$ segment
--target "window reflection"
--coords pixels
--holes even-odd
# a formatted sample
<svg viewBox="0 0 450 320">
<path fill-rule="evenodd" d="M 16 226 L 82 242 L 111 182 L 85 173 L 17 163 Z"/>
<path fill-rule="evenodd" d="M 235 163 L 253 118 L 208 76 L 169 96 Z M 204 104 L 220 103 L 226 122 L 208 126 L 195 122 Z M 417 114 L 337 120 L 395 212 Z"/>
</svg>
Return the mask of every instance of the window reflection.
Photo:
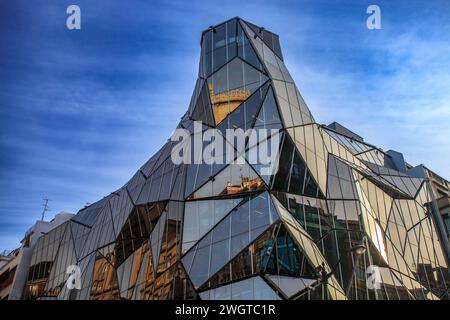
<svg viewBox="0 0 450 320">
<path fill-rule="evenodd" d="M 267 80 L 267 77 L 257 70 L 237 57 L 230 62 L 215 73 L 208 79 L 208 83 L 213 111 L 216 124 L 220 123 L 224 119 L 253 93 L 257 89 Z"/>
<path fill-rule="evenodd" d="M 119 290 L 116 270 L 102 255 L 98 254 L 95 261 L 92 279 L 91 293 L 90 298 L 92 300 L 108 300 L 119 299 Z"/>
</svg>

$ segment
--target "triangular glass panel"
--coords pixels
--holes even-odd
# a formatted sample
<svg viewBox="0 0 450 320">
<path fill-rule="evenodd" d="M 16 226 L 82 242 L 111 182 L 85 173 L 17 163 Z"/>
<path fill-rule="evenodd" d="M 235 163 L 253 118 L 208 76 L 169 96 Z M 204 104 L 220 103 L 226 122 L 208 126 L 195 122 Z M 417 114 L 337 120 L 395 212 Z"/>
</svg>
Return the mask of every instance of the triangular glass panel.
<svg viewBox="0 0 450 320">
<path fill-rule="evenodd" d="M 242 22 L 243 29 L 247 34 L 255 49 L 259 55 L 263 60 L 264 65 L 270 75 L 273 79 L 292 82 L 293 81 L 288 72 L 286 68 L 280 68 L 280 64 L 284 64 L 276 55 L 257 35 L 248 25 Z M 287 72 L 287 75 L 283 74 L 283 71 Z"/>
<path fill-rule="evenodd" d="M 260 61 L 251 44 L 242 28 L 240 24 L 238 24 L 238 54 L 241 59 L 247 62 L 254 67 L 264 72 L 264 68 Z"/>
<path fill-rule="evenodd" d="M 269 88 L 263 104 L 261 108 L 254 124 L 254 128 L 257 129 L 261 128 L 268 129 L 280 129 L 283 127 L 281 119 L 279 115 L 272 88 Z"/>
<path fill-rule="evenodd" d="M 247 142 L 247 149 L 245 152 L 246 161 L 250 164 L 253 169 L 263 180 L 267 186 L 270 186 L 270 179 L 278 172 L 279 168 L 280 148 L 283 137 L 283 133 L 276 129 L 265 130 L 265 129 L 255 131 L 252 131 Z"/>
<path fill-rule="evenodd" d="M 115 247 L 116 249 L 117 245 L 115 242 L 100 248 L 97 251 L 114 266 L 116 267 L 117 266 L 116 262 L 116 252 Z"/>
<path fill-rule="evenodd" d="M 237 45 L 238 41 L 237 34 L 237 19 L 232 19 L 227 22 L 214 27 L 203 33 L 202 42 L 201 67 L 199 73 L 201 77 L 205 78 L 231 60 L 237 55 Z"/>
<path fill-rule="evenodd" d="M 80 223 L 89 227 L 91 227 L 95 224 L 101 213 L 104 206 L 107 205 L 111 195 L 109 195 L 98 201 L 92 204 L 86 206 L 77 213 L 72 219 L 72 220 Z"/>
<path fill-rule="evenodd" d="M 142 286 L 143 281 L 144 283 L 144 278 L 146 269 L 147 259 L 149 259 L 148 251 L 149 251 L 147 244 L 146 243 L 142 245 L 142 256 L 141 260 L 138 274 L 136 280 L 136 284 L 133 291 L 132 298 L 134 300 L 139 300 L 140 298 L 140 289 Z"/>
<path fill-rule="evenodd" d="M 134 203 L 137 201 L 139 196 L 146 181 L 144 175 L 140 172 L 138 172 L 138 173 L 141 178 L 141 180 L 136 185 L 132 186 L 131 187 L 127 186 L 126 187 L 133 202 Z"/>
<path fill-rule="evenodd" d="M 110 203 L 112 213 L 112 217 L 114 225 L 114 230 L 120 230 L 131 212 L 133 208 L 133 204 L 131 199 L 126 188 L 123 188 L 115 192 L 114 192 L 111 198 Z"/>
<path fill-rule="evenodd" d="M 235 58 L 230 62 L 208 78 L 208 83 L 215 121 L 216 123 L 220 123 L 224 119 L 256 90 L 264 83 L 268 80 L 268 77 L 239 58 Z"/>
<path fill-rule="evenodd" d="M 279 169 L 272 182 L 272 190 L 309 196 L 312 197 L 325 198 L 312 177 L 305 163 L 296 148 L 289 135 L 284 135 L 284 138 L 280 154 Z"/>
<path fill-rule="evenodd" d="M 355 177 L 355 181 L 357 180 L 362 181 L 367 178 L 368 180 L 386 193 L 391 197 L 395 199 L 411 199 L 411 197 L 395 186 L 390 182 L 379 175 L 364 167 L 364 168 L 353 163 L 342 159 L 340 160 L 344 162 L 349 166 L 353 168 L 353 173 Z"/>
<path fill-rule="evenodd" d="M 150 246 L 152 251 L 153 263 L 155 273 L 156 273 L 159 260 L 160 251 L 164 233 L 164 229 L 166 224 L 167 211 L 164 211 L 160 217 L 157 223 L 150 236 L 149 243 Z"/>
<path fill-rule="evenodd" d="M 213 165 L 203 163 L 199 164 L 192 164 L 187 167 L 186 179 L 185 196 L 189 197 L 192 193 L 194 191 L 211 180 L 213 176 L 214 176 L 226 166 L 226 164 L 211 164 Z"/>
<path fill-rule="evenodd" d="M 265 272 L 269 274 L 278 274 L 282 275 L 315 277 L 315 273 L 305 257 L 298 248 L 294 241 L 283 225 L 278 230 L 275 240 L 275 246 L 271 252 L 271 257 L 268 261 L 274 261 L 275 265 L 268 264 L 266 268 Z"/>
<path fill-rule="evenodd" d="M 131 274 L 131 270 L 135 257 L 138 252 L 135 252 L 127 258 L 117 269 L 117 273 L 119 286 L 119 291 L 122 298 L 127 298 L 127 292 L 129 287 L 129 283 Z"/>
<path fill-rule="evenodd" d="M 294 295 L 307 288 L 318 281 L 317 279 L 311 279 L 299 277 L 295 277 L 276 275 L 268 275 L 270 274 L 264 276 L 285 295 L 288 299 Z"/>
<path fill-rule="evenodd" d="M 313 123 L 314 121 L 310 112 L 300 93 L 294 83 L 285 82 L 283 81 L 273 80 L 274 89 L 274 93 L 277 99 L 279 104 L 280 110 L 284 123 L 286 127 L 298 126 Z"/>
<path fill-rule="evenodd" d="M 252 192 L 265 189 L 266 187 L 264 182 L 256 173 L 247 162 L 243 159 L 234 161 L 213 177 L 204 185 L 190 195 L 187 199 L 196 199 L 215 196 L 229 196 Z"/>
<path fill-rule="evenodd" d="M 188 264 L 192 263 L 188 272 L 194 285 L 197 287 L 204 283 L 207 279 L 223 267 L 226 263 L 232 259 L 273 224 L 279 219 L 275 214 L 275 209 L 268 193 L 266 192 L 253 197 L 244 202 L 234 210 L 192 248 L 182 259 L 185 266 L 189 268 Z M 207 261 L 211 261 L 209 268 L 205 268 L 205 263 L 207 265 Z"/>
<path fill-rule="evenodd" d="M 171 195 L 170 196 L 170 200 L 173 200 L 180 201 L 184 199 L 184 192 L 185 188 L 186 178 L 187 165 L 180 165 L 178 168 L 178 172 L 176 175 L 176 180 L 175 180 Z"/>
<path fill-rule="evenodd" d="M 274 192 L 273 194 L 288 211 L 291 215 L 308 233 L 315 241 L 319 241 L 328 240 L 323 235 L 335 228 L 339 227 L 338 222 L 333 221 L 333 220 L 328 213 L 327 204 L 325 200 L 292 194 L 279 192 Z M 341 225 L 341 229 L 346 227 Z"/>
<path fill-rule="evenodd" d="M 183 231 L 182 253 L 186 252 L 201 238 L 208 232 L 228 213 L 241 202 L 242 198 L 231 198 L 233 199 L 211 200 L 189 201 L 185 203 L 185 207 Z"/>
<path fill-rule="evenodd" d="M 225 138 L 226 136 L 226 129 L 235 129 L 240 128 L 245 131 L 251 128 L 254 124 L 260 109 L 262 103 L 266 95 L 267 90 L 269 86 L 269 82 L 267 82 L 256 91 L 246 100 L 241 104 L 233 111 L 230 114 L 225 120 L 220 123 L 217 127 L 222 133 Z"/>
<path fill-rule="evenodd" d="M 120 298 L 118 280 L 116 270 L 101 254 L 97 254 L 95 261 L 91 284 L 90 297 L 91 300 L 114 300 Z"/>
<path fill-rule="evenodd" d="M 215 175 L 226 166 L 227 161 L 224 158 L 229 155 L 225 153 L 229 150 L 233 150 L 233 146 L 228 143 L 226 139 L 219 137 L 219 142 L 216 144 L 216 136 L 210 140 L 204 138 L 204 132 L 199 131 L 191 136 L 191 145 L 195 145 L 191 149 L 191 158 L 194 162 L 187 166 L 185 196 L 187 196 L 204 184 L 213 176 Z M 214 134 L 221 135 L 220 131 L 214 131 Z M 210 149 L 210 155 L 207 154 L 207 149 Z M 201 148 L 194 147 L 201 144 Z"/>
<path fill-rule="evenodd" d="M 191 119 L 197 121 L 201 121 L 205 124 L 212 126 L 214 126 L 214 120 L 211 107 L 211 103 L 208 90 L 208 86 L 206 81 L 202 80 L 202 86 L 200 91 L 195 102 L 195 106 L 194 107 L 191 115 Z"/>
<path fill-rule="evenodd" d="M 262 39 L 267 46 L 282 60 L 283 59 L 278 35 L 275 34 L 253 24 L 249 22 L 245 21 L 245 25 L 246 23 L 251 29 L 254 33 L 256 35 L 261 39 Z"/>
<path fill-rule="evenodd" d="M 90 253 L 97 249 L 106 245 L 114 241 L 116 237 L 114 229 L 113 222 L 109 205 L 105 205 L 102 210 L 99 217 L 94 225 L 91 230 L 87 238 L 86 243 L 83 249 L 82 257 L 86 257 Z"/>
<path fill-rule="evenodd" d="M 70 228 L 66 227 L 60 244 L 57 249 L 57 253 L 54 259 L 54 263 L 52 264 L 51 269 L 45 288 L 44 295 L 48 297 L 57 297 L 63 286 L 65 286 L 67 279 L 68 281 L 69 276 L 66 272 L 67 266 L 71 265 L 75 265 L 77 261 L 76 259 L 73 240 L 72 239 Z"/>
<path fill-rule="evenodd" d="M 81 224 L 73 220 L 72 219 L 70 225 L 71 229 L 72 235 L 74 242 L 75 253 L 78 261 L 79 260 L 81 259 L 82 250 L 84 245 L 86 244 L 86 240 L 91 229 L 91 228 Z"/>
<path fill-rule="evenodd" d="M 180 165 L 175 165 L 170 156 L 161 165 L 161 166 L 152 173 L 151 177 L 149 177 L 144 185 L 142 190 L 136 202 L 138 205 L 160 201 L 167 200 L 169 199 L 179 170 Z"/>
<path fill-rule="evenodd" d="M 205 82 L 204 79 L 198 78 L 196 82 L 189 106 L 188 111 L 188 117 L 192 116 L 197 104 L 197 101 L 200 95 Z"/>
<path fill-rule="evenodd" d="M 216 287 L 232 281 L 237 281 L 243 278 L 249 277 L 258 273 L 262 274 L 265 272 L 266 266 L 269 262 L 267 258 L 273 248 L 274 242 L 275 242 L 273 236 L 276 225 L 274 225 L 262 234 L 252 243 L 223 267 L 202 286 L 199 290 L 204 290 L 212 287 Z"/>
<path fill-rule="evenodd" d="M 352 169 L 345 163 L 330 154 L 328 161 L 328 172 L 327 195 L 328 199 L 339 199 L 354 200 L 358 200 L 355 184 L 355 180 L 352 173 Z"/>
<path fill-rule="evenodd" d="M 296 246 L 289 234 L 282 228 L 275 226 L 266 231 L 244 250 L 216 273 L 212 278 L 199 289 L 203 290 L 211 287 L 215 287 L 232 281 L 234 282 L 247 277 L 257 274 L 270 274 L 270 277 L 308 277 L 314 279 L 313 282 L 316 281 L 314 272 L 306 260 Z M 304 288 L 299 282 L 297 292 Z"/>
<path fill-rule="evenodd" d="M 278 214 L 286 229 L 299 248 L 307 259 L 313 269 L 316 268 L 324 263 L 328 272 L 331 270 L 316 244 L 311 237 L 298 222 L 280 202 L 272 195 L 272 199 L 278 212 Z"/>
<path fill-rule="evenodd" d="M 204 300 L 280 300 L 280 298 L 277 294 L 260 276 L 250 278 L 246 279 L 220 287 L 216 288 L 206 291 L 199 293 L 200 297 Z"/>
<path fill-rule="evenodd" d="M 97 256 L 97 252 L 93 252 L 88 256 L 80 261 L 77 265 L 80 267 L 82 273 L 81 276 L 81 290 L 72 290 L 63 297 L 63 299 L 71 299 L 76 298 L 82 300 L 88 300 L 90 294 L 93 274 L 93 270 Z M 77 293 L 76 297 L 71 296 L 74 292 Z"/>
<path fill-rule="evenodd" d="M 162 239 L 160 246 L 158 264 L 157 269 L 157 273 L 163 273 L 167 269 L 173 266 L 179 256 L 179 250 L 181 242 L 181 230 L 183 218 L 183 212 L 184 206 L 182 202 L 170 201 L 166 207 L 166 213 L 167 211 L 165 226 L 164 224 Z"/>
<path fill-rule="evenodd" d="M 164 202 L 157 202 L 159 203 L 147 204 L 149 205 L 136 206 L 120 231 L 115 244 L 114 251 L 117 266 L 119 265 L 148 239 L 165 207 L 166 203 Z"/>
</svg>

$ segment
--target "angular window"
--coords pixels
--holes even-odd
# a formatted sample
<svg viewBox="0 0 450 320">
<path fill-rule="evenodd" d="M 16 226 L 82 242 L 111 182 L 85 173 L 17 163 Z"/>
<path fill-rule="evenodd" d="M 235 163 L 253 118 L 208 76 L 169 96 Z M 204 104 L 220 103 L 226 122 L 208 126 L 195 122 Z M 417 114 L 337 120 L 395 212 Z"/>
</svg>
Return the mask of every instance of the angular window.
<svg viewBox="0 0 450 320">
<path fill-rule="evenodd" d="M 264 193 L 248 199 L 234 210 L 223 220 L 191 250 L 182 258 L 184 264 L 192 280 L 194 286 L 198 287 L 223 267 L 225 263 L 233 258 L 274 223 L 277 219 L 274 208 L 268 193 Z M 250 225 L 251 213 L 251 208 L 253 208 L 262 214 L 262 211 L 267 216 L 265 226 L 261 223 L 254 225 Z M 204 274 L 206 268 L 200 266 L 199 259 L 206 261 L 210 261 L 208 272 Z M 189 265 L 193 259 L 191 269 Z M 199 252 L 201 249 L 201 254 L 199 258 Z"/>
<path fill-rule="evenodd" d="M 189 108 L 190 116 L 191 120 L 201 121 L 209 126 L 214 125 L 214 121 L 212 113 L 211 104 L 209 94 L 208 85 L 206 81 L 202 79 L 199 79 L 196 84 L 193 96 L 192 96 Z"/>
<path fill-rule="evenodd" d="M 324 197 L 317 186 L 302 158 L 295 147 L 292 141 L 288 135 L 284 135 L 282 146 L 278 172 L 273 179 L 273 190 L 292 193 L 295 194 L 302 194 L 307 196 L 323 198 Z"/>
<path fill-rule="evenodd" d="M 297 194 L 301 194 L 302 192 L 302 188 L 304 183 L 305 175 L 307 170 L 298 152 L 296 152 L 295 151 L 292 165 L 290 181 L 289 186 L 289 193 Z"/>
<path fill-rule="evenodd" d="M 239 198 L 233 198 L 235 199 L 214 200 L 196 201 L 186 202 L 185 206 L 185 210 L 183 232 L 183 238 L 182 253 L 186 252 L 190 248 L 228 213 L 242 200 Z"/>
<path fill-rule="evenodd" d="M 283 142 L 280 154 L 279 165 L 279 169 L 277 173 L 273 179 L 274 179 L 272 186 L 273 189 L 279 191 L 287 192 L 289 187 L 289 178 L 291 171 L 292 155 L 293 157 L 294 147 L 290 141 L 286 141 L 288 138 L 285 134 L 284 137 Z"/>
<path fill-rule="evenodd" d="M 214 196 L 221 196 L 245 193 L 261 190 L 265 188 L 265 184 L 248 164 L 238 164 L 234 161 L 198 190 L 191 194 L 190 199 L 195 199 Z"/>
<path fill-rule="evenodd" d="M 256 119 L 254 127 L 256 128 L 275 129 L 282 129 L 282 122 L 279 115 L 272 88 L 270 88 L 267 94 L 259 114 Z"/>
<path fill-rule="evenodd" d="M 266 277 L 269 281 L 283 292 L 288 299 L 295 294 L 309 287 L 318 281 L 314 279 L 301 278 L 285 276 L 271 275 L 266 275 Z"/>
<path fill-rule="evenodd" d="M 237 44 L 238 40 L 237 35 L 237 27 L 236 29 L 237 20 L 234 19 L 226 23 L 220 25 L 206 32 L 203 37 L 202 47 L 201 68 L 200 73 L 203 77 L 207 77 L 232 59 L 237 56 Z"/>
<path fill-rule="evenodd" d="M 218 125 L 218 129 L 222 132 L 224 137 L 226 137 L 226 129 L 235 129 L 240 128 L 245 131 L 253 127 L 257 119 L 258 113 L 261 113 L 260 108 L 269 86 L 268 81 L 256 91 L 236 109 L 223 121 Z"/>
<path fill-rule="evenodd" d="M 167 213 L 165 210 L 159 218 L 150 236 L 149 243 L 150 246 L 152 251 L 153 261 L 153 265 L 155 269 L 155 272 L 158 268 L 159 260 L 161 245 L 163 239 Z"/>
<path fill-rule="evenodd" d="M 119 299 L 119 288 L 116 270 L 102 255 L 98 254 L 97 255 L 94 266 L 90 296 L 90 300 L 108 300 Z"/>
<path fill-rule="evenodd" d="M 249 41 L 245 33 L 240 25 L 238 25 L 238 54 L 240 58 L 249 63 L 249 64 L 262 71 L 264 70 L 262 65 L 254 50 Z"/>
<path fill-rule="evenodd" d="M 253 32 L 277 55 L 280 59 L 283 59 L 281 51 L 281 49 L 279 41 L 279 36 L 275 34 L 246 21 L 245 24 L 250 27 Z"/>
<path fill-rule="evenodd" d="M 208 79 L 208 83 L 210 92 L 210 96 L 213 108 L 214 117 L 217 124 L 227 117 L 229 113 L 234 110 L 269 78 L 237 57 L 230 62 L 215 73 Z"/>
<path fill-rule="evenodd" d="M 280 298 L 264 280 L 261 277 L 257 276 L 252 278 L 240 281 L 227 285 L 223 286 L 207 291 L 200 293 L 200 297 L 205 300 L 279 300 Z"/>
</svg>

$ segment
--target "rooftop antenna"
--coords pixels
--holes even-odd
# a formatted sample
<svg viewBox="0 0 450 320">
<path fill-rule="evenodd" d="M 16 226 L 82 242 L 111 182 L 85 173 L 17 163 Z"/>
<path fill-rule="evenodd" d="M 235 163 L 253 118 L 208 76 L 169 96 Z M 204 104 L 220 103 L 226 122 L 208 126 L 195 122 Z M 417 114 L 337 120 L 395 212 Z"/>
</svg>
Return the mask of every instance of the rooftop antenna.
<svg viewBox="0 0 450 320">
<path fill-rule="evenodd" d="M 51 210 L 48 205 L 48 204 L 50 200 L 47 198 L 43 198 L 44 202 L 42 205 L 44 207 L 42 212 L 41 221 L 44 221 L 45 212 L 49 211 Z"/>
</svg>

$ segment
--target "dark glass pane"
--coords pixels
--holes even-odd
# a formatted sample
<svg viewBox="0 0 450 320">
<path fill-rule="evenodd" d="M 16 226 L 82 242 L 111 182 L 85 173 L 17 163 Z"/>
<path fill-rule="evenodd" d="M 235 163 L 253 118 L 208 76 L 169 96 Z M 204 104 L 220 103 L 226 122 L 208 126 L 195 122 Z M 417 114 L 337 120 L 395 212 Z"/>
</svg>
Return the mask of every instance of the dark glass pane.
<svg viewBox="0 0 450 320">
<path fill-rule="evenodd" d="M 251 257 L 250 250 L 245 250 L 231 262 L 231 276 L 232 280 L 236 280 L 252 275 L 252 270 Z"/>
<path fill-rule="evenodd" d="M 236 42 L 236 37 L 237 27 L 236 29 L 237 23 L 237 19 L 230 20 L 232 21 L 227 22 L 227 32 L 228 44 L 231 44 Z"/>
<path fill-rule="evenodd" d="M 206 53 L 205 52 L 204 65 L 204 70 L 206 75 L 210 75 L 213 71 L 213 52 L 211 51 Z"/>
<path fill-rule="evenodd" d="M 302 189 L 304 181 L 306 171 L 306 167 L 298 152 L 296 151 L 294 155 L 293 163 L 291 173 L 291 177 L 290 181 L 289 192 L 295 194 L 301 194 Z"/>
<path fill-rule="evenodd" d="M 305 183 L 304 190 L 303 194 L 308 195 L 306 196 L 317 197 L 318 195 L 318 188 L 315 182 L 307 170 L 305 178 Z"/>
<path fill-rule="evenodd" d="M 228 61 L 229 61 L 237 55 L 237 32 L 236 30 L 237 20 L 232 20 L 227 23 L 227 28 L 228 48 Z"/>
<path fill-rule="evenodd" d="M 206 53 L 212 51 L 212 36 L 213 32 L 212 30 L 205 33 L 203 39 L 203 47 Z"/>
<path fill-rule="evenodd" d="M 270 224 L 270 212 L 268 194 L 264 192 L 264 194 L 256 196 L 250 200 L 250 227 L 252 231 L 259 228 L 264 227 Z"/>
<path fill-rule="evenodd" d="M 219 223 L 219 225 L 215 227 L 212 233 L 213 233 L 213 243 L 218 242 L 229 238 L 230 236 L 230 215 L 223 220 L 223 221 Z"/>
<path fill-rule="evenodd" d="M 266 96 L 263 104 L 259 114 L 255 122 L 255 128 L 261 127 L 268 129 L 282 129 L 282 123 L 279 115 L 272 88 L 270 88 Z"/>
<path fill-rule="evenodd" d="M 231 113 L 227 119 L 219 124 L 218 129 L 222 131 L 225 135 L 225 130 L 230 128 L 231 129 L 242 128 L 244 131 L 252 127 L 254 123 L 261 106 L 262 101 L 266 94 L 267 89 L 269 85 L 267 82 L 266 84 L 256 91 L 244 102 L 236 109 Z"/>
<path fill-rule="evenodd" d="M 281 228 L 277 236 L 276 248 L 276 252 L 277 256 L 278 266 L 280 274 L 288 275 L 303 276 L 315 277 L 315 274 L 307 261 L 303 255 L 297 247 L 293 240 L 285 228 Z"/>
<path fill-rule="evenodd" d="M 224 283 L 231 281 L 230 270 L 230 269 L 229 265 L 227 265 L 219 271 L 214 277 L 213 276 L 207 285 L 206 283 L 206 287 L 215 287 Z"/>
<path fill-rule="evenodd" d="M 119 291 L 117 275 L 115 268 L 105 259 L 99 254 L 98 254 L 95 262 L 92 280 L 90 295 L 90 300 L 106 300 L 119 299 Z"/>
<path fill-rule="evenodd" d="M 213 51 L 213 70 L 216 70 L 222 66 L 227 62 L 227 47 L 225 46 L 223 47 L 222 47 Z"/>
<path fill-rule="evenodd" d="M 238 58 L 236 58 L 214 73 L 208 80 L 211 99 L 216 123 L 220 122 L 231 112 L 235 109 L 253 93 L 258 88 L 267 80 L 267 77 L 254 68 L 249 65 Z"/>
<path fill-rule="evenodd" d="M 212 34 L 213 36 L 213 50 L 223 47 L 226 45 L 226 24 L 223 24 L 215 28 Z"/>
<path fill-rule="evenodd" d="M 273 185 L 273 189 L 279 191 L 287 192 L 288 190 L 289 178 L 291 169 L 292 155 L 294 150 L 294 146 L 289 138 L 285 134 L 283 141 L 283 143 L 280 155 L 279 164 L 279 168 L 277 173 L 274 179 Z"/>
<path fill-rule="evenodd" d="M 313 239 L 317 240 L 321 238 L 321 233 L 320 231 L 321 223 L 319 215 L 319 209 L 311 206 L 305 205 L 304 204 L 305 215 L 305 219 L 306 223 L 305 228 L 310 235 Z"/>
<path fill-rule="evenodd" d="M 247 37 L 242 29 L 240 25 L 238 27 L 238 53 L 239 57 L 248 62 L 248 63 L 261 70 L 263 70 L 263 68 L 260 62 Z"/>
<path fill-rule="evenodd" d="M 231 238 L 231 257 L 233 257 L 236 255 L 246 247 L 249 243 L 249 234 L 247 231 L 246 233 L 240 234 L 235 236 Z"/>
<path fill-rule="evenodd" d="M 210 274 L 213 274 L 226 263 L 229 259 L 230 258 L 229 253 L 230 248 L 229 247 L 229 240 L 227 239 L 222 241 L 214 243 L 212 246 L 211 251 L 211 270 Z"/>
<path fill-rule="evenodd" d="M 247 201 L 247 202 L 240 206 L 234 211 L 232 212 L 231 225 L 231 235 L 233 236 L 238 235 L 242 233 L 248 233 L 250 229 L 249 226 L 249 201 Z"/>
<path fill-rule="evenodd" d="M 210 247 L 209 246 L 197 249 L 197 251 L 193 261 L 191 269 L 189 273 L 191 279 L 193 283 L 196 287 L 200 285 L 208 279 L 209 262 L 210 254 Z"/>
</svg>

